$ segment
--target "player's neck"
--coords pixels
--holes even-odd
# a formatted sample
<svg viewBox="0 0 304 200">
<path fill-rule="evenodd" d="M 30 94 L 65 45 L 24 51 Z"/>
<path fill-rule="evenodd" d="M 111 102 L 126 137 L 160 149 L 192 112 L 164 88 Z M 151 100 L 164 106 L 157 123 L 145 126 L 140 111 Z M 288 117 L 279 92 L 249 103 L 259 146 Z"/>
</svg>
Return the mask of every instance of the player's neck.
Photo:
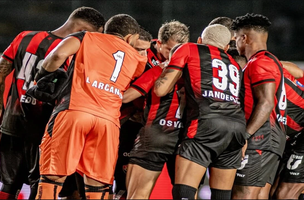
<svg viewBox="0 0 304 200">
<path fill-rule="evenodd" d="M 248 61 L 251 58 L 252 56 L 253 55 L 259 51 L 263 50 L 267 50 L 267 45 L 266 43 L 258 42 L 254 42 L 256 43 L 249 44 L 246 49 L 245 51 L 245 55 Z"/>
</svg>

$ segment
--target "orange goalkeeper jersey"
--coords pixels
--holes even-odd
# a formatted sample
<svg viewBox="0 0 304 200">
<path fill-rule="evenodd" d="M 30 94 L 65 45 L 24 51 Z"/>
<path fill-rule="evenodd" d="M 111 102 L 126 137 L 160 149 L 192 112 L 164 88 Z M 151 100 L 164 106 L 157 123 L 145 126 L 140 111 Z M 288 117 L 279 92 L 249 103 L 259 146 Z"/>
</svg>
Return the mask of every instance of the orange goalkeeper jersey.
<svg viewBox="0 0 304 200">
<path fill-rule="evenodd" d="M 147 59 L 146 57 L 142 56 L 131 46 L 123 40 L 116 36 L 94 32 L 79 32 L 79 33 L 72 35 L 80 39 L 81 43 L 79 50 L 74 57 L 68 70 L 69 76 L 69 80 L 59 97 L 59 102 L 54 112 L 67 109 L 84 111 L 109 120 L 119 126 L 120 106 L 121 108 L 123 94 L 129 85 L 131 80 L 141 75 L 144 70 Z"/>
</svg>

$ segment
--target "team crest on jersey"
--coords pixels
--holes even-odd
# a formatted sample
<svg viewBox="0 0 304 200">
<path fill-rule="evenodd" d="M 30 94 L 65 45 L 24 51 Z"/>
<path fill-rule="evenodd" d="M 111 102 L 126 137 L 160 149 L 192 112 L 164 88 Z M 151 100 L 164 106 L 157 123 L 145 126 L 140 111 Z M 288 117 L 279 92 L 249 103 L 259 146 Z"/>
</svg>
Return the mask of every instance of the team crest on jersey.
<svg viewBox="0 0 304 200">
<path fill-rule="evenodd" d="M 159 65 L 160 62 L 153 57 L 152 56 L 151 61 L 155 67 L 156 66 Z"/>
<path fill-rule="evenodd" d="M 238 168 L 238 170 L 242 170 L 248 162 L 249 161 L 248 158 L 249 160 L 249 155 L 245 155 L 245 156 L 241 163 L 241 167 Z"/>
<path fill-rule="evenodd" d="M 289 159 L 287 163 L 287 169 L 292 170 L 296 169 L 302 162 L 303 156 L 299 156 L 299 155 L 292 154 Z"/>
</svg>

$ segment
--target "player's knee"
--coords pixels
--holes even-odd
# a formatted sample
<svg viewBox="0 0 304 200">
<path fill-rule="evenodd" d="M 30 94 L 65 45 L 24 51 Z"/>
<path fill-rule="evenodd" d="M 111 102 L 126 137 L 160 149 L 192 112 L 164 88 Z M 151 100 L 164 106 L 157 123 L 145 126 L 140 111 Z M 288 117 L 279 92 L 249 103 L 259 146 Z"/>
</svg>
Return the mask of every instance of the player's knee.
<svg viewBox="0 0 304 200">
<path fill-rule="evenodd" d="M 211 192 L 211 199 L 231 199 L 231 190 L 222 190 L 210 188 Z"/>
<path fill-rule="evenodd" d="M 184 198 L 185 199 L 195 199 L 195 196 L 197 189 L 193 187 L 187 185 L 179 184 L 174 184 L 172 191 L 173 199 L 180 200 Z"/>
<path fill-rule="evenodd" d="M 66 178 L 66 176 L 48 176 L 42 175 L 40 179 L 40 182 L 50 183 L 52 184 L 56 184 L 60 183 L 58 184 L 63 184 L 63 183 Z"/>
</svg>

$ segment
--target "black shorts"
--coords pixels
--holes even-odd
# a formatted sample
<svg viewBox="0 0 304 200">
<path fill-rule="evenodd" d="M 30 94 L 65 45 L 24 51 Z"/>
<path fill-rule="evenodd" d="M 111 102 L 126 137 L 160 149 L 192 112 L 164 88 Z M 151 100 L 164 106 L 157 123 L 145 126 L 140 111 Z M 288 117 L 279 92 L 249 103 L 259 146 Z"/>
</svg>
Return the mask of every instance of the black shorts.
<svg viewBox="0 0 304 200">
<path fill-rule="evenodd" d="M 176 155 L 174 154 L 168 154 L 152 152 L 140 151 L 139 151 L 131 157 L 129 163 L 138 165 L 143 168 L 152 171 L 158 171 L 158 172 L 162 171 L 163 167 L 166 162 L 167 165 L 168 173 L 170 177 L 172 185 L 173 183 L 174 185 L 174 179 L 175 161 Z"/>
<path fill-rule="evenodd" d="M 38 184 L 40 176 L 39 169 L 39 143 L 36 141 L 30 139 L 26 139 L 12 136 L 4 134 L 2 134 L 0 145 L 0 162 L 1 160 L 0 168 L 1 182 L 6 185 L 17 184 L 21 184 L 21 188 L 23 183 L 31 185 Z"/>
<path fill-rule="evenodd" d="M 114 174 L 116 187 L 115 191 L 126 190 L 126 184 L 125 186 L 127 168 L 129 161 L 129 154 L 133 147 L 134 143 L 134 142 L 139 131 L 142 127 L 143 125 L 140 123 L 129 120 L 127 120 L 121 127 L 120 132 L 120 136 L 119 140 L 120 140 L 119 148 L 118 157 Z"/>
<path fill-rule="evenodd" d="M 245 186 L 249 186 L 264 187 L 266 183 L 273 184 L 279 164 L 280 161 L 280 157 L 276 154 L 268 151 L 254 150 L 247 150 L 246 153 L 245 158 L 242 162 L 241 166 L 237 171 L 234 184 L 237 185 Z"/>
<path fill-rule="evenodd" d="M 291 183 L 304 183 L 304 161 L 303 156 L 304 158 L 304 152 L 303 147 L 297 148 L 298 145 L 293 147 L 287 146 L 286 146 L 281 163 L 282 169 L 281 173 L 280 174 L 280 180 L 284 182 Z"/>
<path fill-rule="evenodd" d="M 213 167 L 225 169 L 235 169 L 239 167 L 241 162 L 241 150 L 245 142 L 245 124 L 240 122 L 227 119 L 220 119 L 211 118 L 199 121 L 201 125 L 200 130 L 205 130 L 199 132 L 192 138 L 187 137 L 187 138 L 183 140 L 178 149 L 178 154 L 182 157 L 201 165 L 205 167 Z M 205 126 L 205 129 L 201 128 Z"/>
</svg>

